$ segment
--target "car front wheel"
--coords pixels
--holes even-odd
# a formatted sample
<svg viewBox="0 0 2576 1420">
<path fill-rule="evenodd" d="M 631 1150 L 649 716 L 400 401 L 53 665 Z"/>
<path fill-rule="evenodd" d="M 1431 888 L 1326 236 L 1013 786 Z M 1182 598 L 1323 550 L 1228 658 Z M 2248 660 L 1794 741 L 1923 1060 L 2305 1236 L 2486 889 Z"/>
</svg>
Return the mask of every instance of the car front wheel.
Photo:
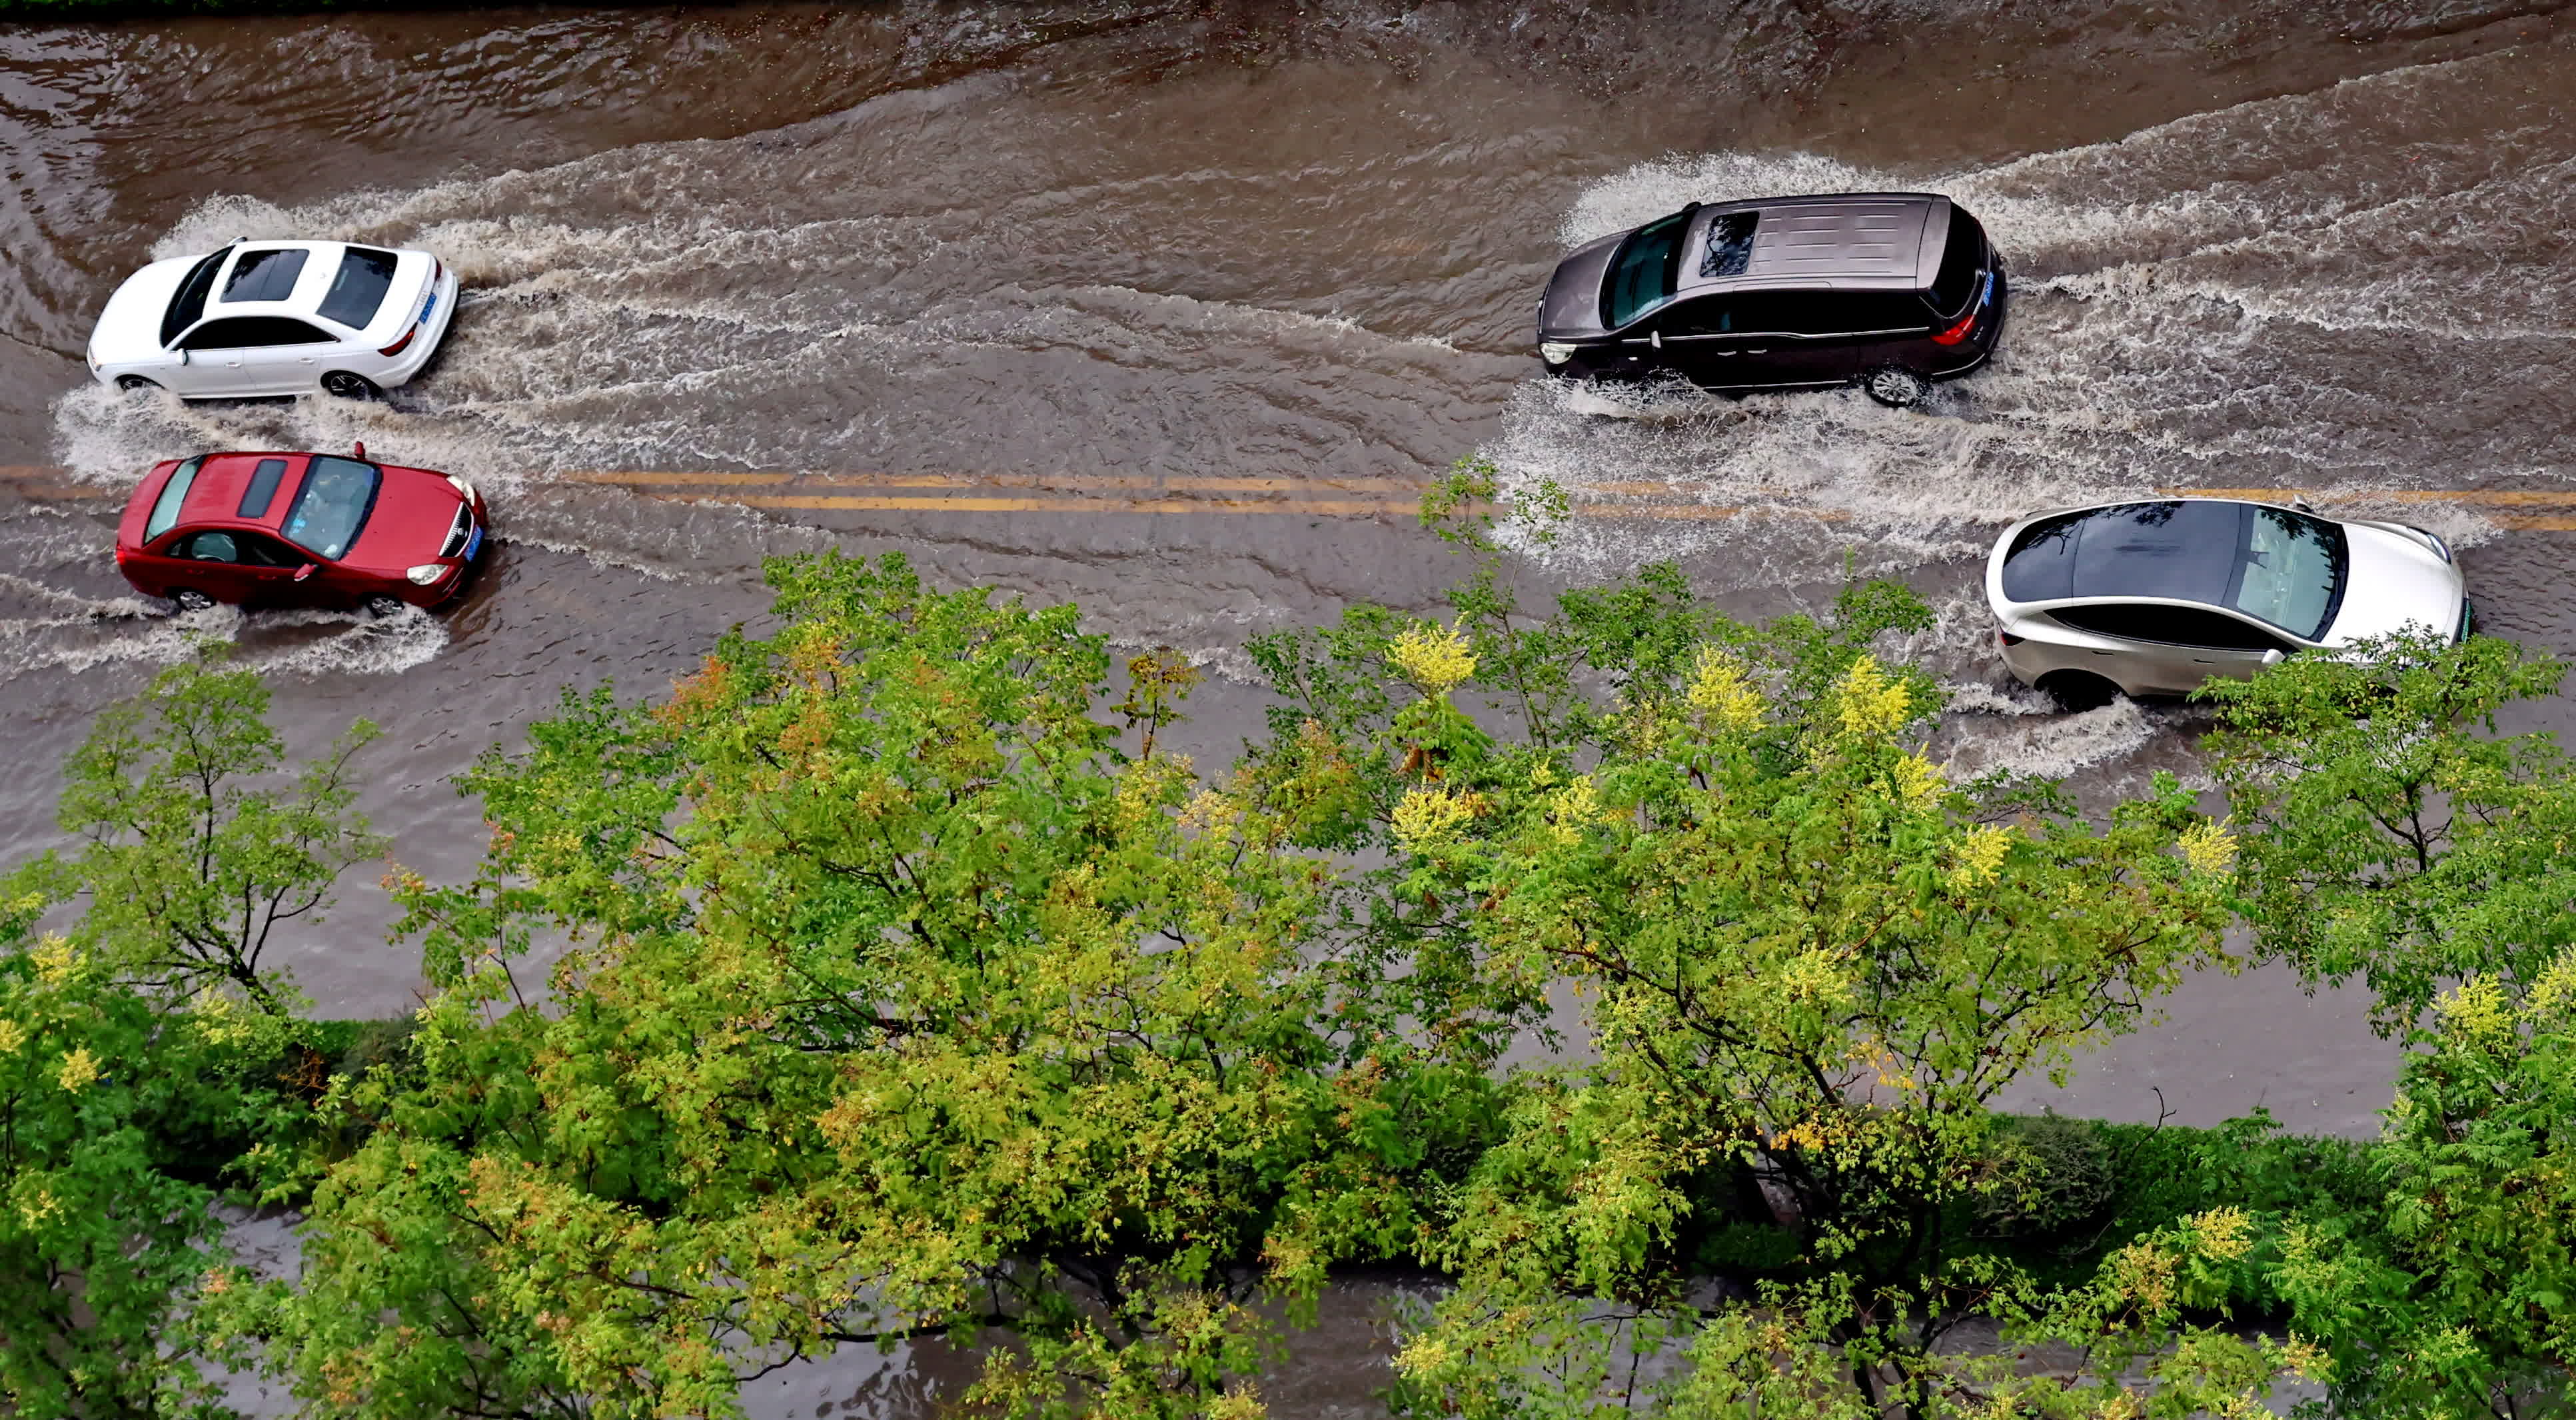
<svg viewBox="0 0 2576 1420">
<path fill-rule="evenodd" d="M 399 598 L 388 594 L 378 594 L 368 598 L 365 603 L 365 608 L 370 615 L 377 618 L 387 618 L 400 614 L 408 604 Z"/>
<path fill-rule="evenodd" d="M 130 395 L 159 392 L 163 387 L 154 381 L 139 375 L 128 374 L 118 377 L 116 384 L 120 392 Z"/>
<path fill-rule="evenodd" d="M 1920 401 L 1929 392 L 1929 383 L 1922 375 L 1900 366 L 1890 365 L 1870 371 L 1862 377 L 1861 384 L 1864 391 L 1872 399 L 1884 405 L 1895 408 L 1909 407 Z"/>
<path fill-rule="evenodd" d="M 2036 686 L 2066 712 L 2084 712 L 2107 705 L 2121 693 L 2119 687 L 2104 677 L 2081 671 L 2058 671 L 2041 677 Z"/>
<path fill-rule="evenodd" d="M 171 593 L 171 599 L 181 613 L 193 613 L 211 608 L 214 604 L 213 600 L 202 592 L 192 589 L 182 588 Z"/>
<path fill-rule="evenodd" d="M 383 392 L 375 383 L 361 375 L 346 371 L 331 371 L 321 376 L 320 385 L 325 394 L 342 399 L 368 401 L 380 398 Z"/>
</svg>

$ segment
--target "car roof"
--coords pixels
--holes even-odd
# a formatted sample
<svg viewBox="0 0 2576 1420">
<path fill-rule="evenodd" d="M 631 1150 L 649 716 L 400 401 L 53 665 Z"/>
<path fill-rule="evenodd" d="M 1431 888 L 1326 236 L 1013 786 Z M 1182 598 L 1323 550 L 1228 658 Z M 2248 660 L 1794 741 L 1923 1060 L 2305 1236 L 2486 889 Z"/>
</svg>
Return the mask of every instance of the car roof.
<svg viewBox="0 0 2576 1420">
<path fill-rule="evenodd" d="M 1836 289 L 1916 290 L 1928 285 L 1939 264 L 1948 229 L 1949 198 L 1932 193 L 1860 193 L 1771 198 L 1712 205 L 1694 212 L 1676 294 L 1826 282 Z M 1705 251 L 1709 229 L 1726 216 L 1750 212 L 1758 215 L 1748 262 L 1741 275 L 1701 276 L 1698 255 Z"/>
<path fill-rule="evenodd" d="M 243 452 L 206 455 L 199 463 L 198 470 L 180 510 L 176 526 L 193 526 L 211 523 L 260 526 L 273 530 L 281 523 L 293 485 L 282 482 L 263 518 L 243 519 L 237 513 L 248 484 L 262 459 L 287 460 L 290 475 L 312 455 L 292 452 Z"/>
<path fill-rule="evenodd" d="M 2006 600 L 2023 605 L 2141 600 L 2178 601 L 2227 608 L 2221 592 L 2238 562 L 2238 538 L 2252 509 L 2271 514 L 2292 537 L 2312 536 L 2342 558 L 2341 523 L 2297 510 L 2243 499 L 2173 497 L 2124 501 L 2048 511 L 2017 522 L 1997 541 L 1998 588 Z M 2333 528 L 2333 543 L 2324 531 L 2298 532 L 2302 529 Z M 2096 540 L 2105 533 L 2118 540 L 2105 544 Z"/>
<path fill-rule="evenodd" d="M 205 309 L 206 319 L 252 315 L 289 315 L 305 318 L 314 318 L 337 270 L 341 256 L 349 244 L 335 241 L 256 240 L 237 242 L 218 275 Z M 267 251 L 301 251 L 308 254 L 289 294 L 281 300 L 227 300 L 222 293 L 242 261 L 250 255 Z"/>
</svg>

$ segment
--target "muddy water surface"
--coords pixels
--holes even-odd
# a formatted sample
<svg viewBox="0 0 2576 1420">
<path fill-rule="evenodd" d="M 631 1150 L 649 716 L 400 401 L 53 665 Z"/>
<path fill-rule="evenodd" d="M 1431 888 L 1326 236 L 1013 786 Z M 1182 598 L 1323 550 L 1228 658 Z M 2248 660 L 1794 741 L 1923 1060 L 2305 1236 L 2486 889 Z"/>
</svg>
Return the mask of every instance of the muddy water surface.
<svg viewBox="0 0 2576 1420">
<path fill-rule="evenodd" d="M 1581 513 L 1515 563 L 1534 592 L 1671 556 L 1749 615 L 1815 601 L 1850 563 L 1913 580 L 1943 611 L 1921 646 L 1956 693 L 1942 746 L 1963 772 L 2005 764 L 2073 772 L 2106 789 L 2192 764 L 2193 712 L 2169 705 L 2052 715 L 1991 663 L 1973 561 L 1999 523 L 2031 507 L 2157 487 L 2297 487 L 2351 510 L 2394 507 L 2456 539 L 2490 625 L 2562 648 L 2574 644 L 2566 534 L 2515 527 L 2492 504 L 2403 494 L 2560 491 L 2575 463 L 2567 392 L 2576 381 L 2576 28 L 2560 5 L 2468 0 L 2144 4 L 1638 3 L 769 6 L 139 22 L 0 33 L 0 709 L 0 857 L 47 846 L 59 762 L 95 712 L 207 637 L 272 671 L 282 719 L 309 745 L 361 714 L 383 723 L 366 804 L 416 867 L 462 872 L 480 825 L 442 780 L 579 683 L 659 690 L 726 624 L 759 614 L 758 558 L 797 548 L 903 549 L 935 574 L 1079 602 L 1120 643 L 1184 646 L 1217 670 L 1197 739 L 1218 754 L 1255 723 L 1241 640 L 1369 597 L 1429 609 L 1456 566 L 1400 513 L 1424 478 L 1468 452 L 1492 458 L 1508 486 L 1564 488 Z M 1994 368 L 1905 413 L 1843 395 L 1585 400 L 1543 382 L 1524 345 L 1540 282 L 1564 246 L 1701 198 L 1886 186 L 1950 192 L 1985 218 L 2011 262 L 2018 303 Z M 465 606 L 436 617 L 173 616 L 127 593 L 105 563 L 116 501 L 151 460 L 218 447 L 332 447 L 361 438 L 380 456 L 466 473 L 493 493 L 503 550 Z M 123 401 L 86 385 L 80 355 L 94 311 L 135 264 L 248 236 L 295 234 L 431 246 L 461 272 L 466 297 L 439 363 L 384 405 Z M 2193 982 L 2164 1026 L 2086 1064 L 2063 1104 L 2133 1118 L 2169 1101 L 2198 1123 L 2262 1102 L 2301 1126 L 2367 1131 L 2390 1070 L 2350 1003 L 2264 976 Z M 398 1010 L 417 980 L 371 885 L 354 881 L 335 921 L 287 946 L 309 990 L 334 1010 Z M 768 1403 L 779 1414 L 910 1413 L 936 1366 L 797 1378 Z M 1365 1414 L 1368 1382 L 1347 1358 L 1301 1367 L 1299 1414 Z"/>
</svg>

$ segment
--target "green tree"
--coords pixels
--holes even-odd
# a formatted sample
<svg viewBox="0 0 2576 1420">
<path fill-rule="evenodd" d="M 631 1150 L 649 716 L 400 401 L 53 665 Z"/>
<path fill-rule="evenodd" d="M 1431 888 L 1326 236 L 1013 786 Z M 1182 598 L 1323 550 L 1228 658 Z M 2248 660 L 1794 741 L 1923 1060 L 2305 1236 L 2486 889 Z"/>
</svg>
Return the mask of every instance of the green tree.
<svg viewBox="0 0 2576 1420">
<path fill-rule="evenodd" d="M 2375 1417 L 2457 1417 L 2488 1412 L 2504 1420 L 2565 1413 L 2576 1360 L 2576 1208 L 2565 1127 L 2576 1114 L 2576 881 L 2565 852 L 2576 823 L 2576 770 L 2549 734 L 2500 734 L 2499 712 L 2557 689 L 2561 665 L 2496 638 L 2402 637 L 2342 658 L 2300 657 L 2250 682 L 2208 688 L 2220 720 L 2207 745 L 2244 835 L 2243 909 L 2263 949 L 2293 960 L 2313 981 L 2360 977 L 2375 994 L 2375 1023 L 2406 1046 L 2395 1102 L 2374 1160 L 2387 1193 L 2379 1210 L 2311 1210 L 2276 1220 L 2274 1286 L 2291 1304 L 2295 1323 L 2331 1352 L 2335 1413 Z"/>
<path fill-rule="evenodd" d="M 2576 774 L 2551 735 L 2498 733 L 2498 712 L 2556 692 L 2564 666 L 2499 638 L 2480 636 L 2455 645 L 2440 636 L 2391 637 L 2333 657 L 2305 655 L 2250 681 L 2214 681 L 2201 692 L 2219 717 L 2204 746 L 2243 838 L 2238 910 L 2254 931 L 2259 952 L 2291 961 L 2313 982 L 2361 978 L 2376 996 L 2374 1023 L 2386 1035 L 2402 1034 L 2430 1006 L 2442 983 L 2478 972 L 2525 984 L 2576 939 L 2576 862 L 2564 851 L 2576 826 Z"/>
<path fill-rule="evenodd" d="M 57 820 L 79 846 L 68 853 L 49 852 L 0 880 L 0 895 L 80 905 L 71 940 L 86 958 L 98 958 L 121 980 L 171 1002 L 227 990 L 272 1015 L 291 1015 L 299 1001 L 287 974 L 266 964 L 265 956 L 280 925 L 319 923 L 344 869 L 381 853 L 384 845 L 353 809 L 352 759 L 379 732 L 360 720 L 323 755 L 289 772 L 280 740 L 266 719 L 271 694 L 260 676 L 206 659 L 162 671 L 140 698 L 104 710 L 70 762 Z"/>
<path fill-rule="evenodd" d="M 283 790 L 258 783 L 281 767 L 277 741 L 263 720 L 268 693 L 254 675 L 193 663 L 164 672 L 138 702 L 105 711 L 71 764 L 60 819 L 82 846 L 23 865 L 0 881 L 0 1338 L 0 1411 L 33 1418 L 223 1414 L 201 1364 L 239 1358 L 196 1323 L 207 1285 L 228 1285 L 217 1201 L 239 1196 L 306 1145 L 303 1127 L 324 1066 L 310 1025 L 289 1018 L 292 989 L 259 961 L 274 925 L 318 910 L 341 866 L 373 849 L 361 823 L 348 812 L 347 756 L 367 735 L 363 727 Z M 68 902 L 78 909 L 65 934 L 35 934 L 37 923 Z"/>
<path fill-rule="evenodd" d="M 494 831 L 476 882 L 399 889 L 443 993 L 423 1014 L 421 1082 L 377 1075 L 340 1096 L 374 1133 L 317 1185 L 300 1285 L 240 1286 L 228 1313 L 323 1415 L 728 1413 L 744 1375 L 837 1346 L 939 1336 L 989 1350 L 969 1408 L 998 1415 L 1253 1416 L 1268 1346 L 1260 1298 L 1310 1299 L 1331 1261 L 1401 1252 L 1417 1234 L 1420 1185 L 1492 1116 L 1484 1057 L 1415 1044 L 1348 972 L 1325 910 L 1334 867 L 1291 843 L 1288 824 L 1231 787 L 1201 788 L 1186 760 L 1117 755 L 1101 644 L 1059 610 L 925 590 L 904 565 L 825 557 L 772 563 L 778 633 L 730 636 L 668 700 L 646 709 L 586 696 L 466 777 Z M 1161 675 L 1129 717 L 1164 724 L 1186 678 Z M 568 941 L 541 994 L 522 974 L 532 948 Z"/>
<path fill-rule="evenodd" d="M 1662 1407 L 1676 1414 L 1724 1413 L 1718 1397 L 1761 1392 L 1761 1414 L 2123 1413 L 2132 1363 L 2159 1356 L 2161 1403 L 2249 1396 L 2294 1356 L 2185 1322 L 2184 1302 L 2226 1294 L 2174 1279 L 2234 1247 L 2241 1219 L 2140 1245 L 2099 1282 L 2068 1292 L 2039 1286 L 1972 1237 L 1976 1201 L 2004 1181 L 1989 1101 L 2016 1076 L 2061 1069 L 2078 1050 L 2133 1026 L 2184 969 L 2217 964 L 2232 841 L 2169 779 L 2100 829 L 2056 812 L 2050 786 L 1986 784 L 1959 793 L 1916 748 L 1939 696 L 1921 672 L 1883 667 L 1872 648 L 1929 624 L 1928 608 L 1900 586 L 1854 583 L 1827 614 L 1746 627 L 1714 612 L 1666 565 L 1528 615 L 1490 562 L 1456 594 L 1450 626 L 1358 607 L 1336 627 L 1254 643 L 1283 701 L 1250 775 L 1308 842 L 1390 861 L 1349 879 L 1344 917 L 1415 975 L 1458 980 L 1442 999 L 1478 1002 L 1483 1030 L 1578 1017 L 1574 1061 L 1516 1071 L 1504 1134 L 1438 1202 L 1424 1254 L 1458 1275 L 1461 1289 L 1418 1321 L 1401 1364 L 1407 1413 L 1538 1417 Z M 2081 1340 L 2094 1359 L 2084 1376 L 2044 1393 L 1942 1344 L 1958 1322 L 1979 1312 L 2013 1322 L 2025 1337 Z M 1711 1247 L 1733 1226 L 1786 1220 L 1790 1247 L 1761 1296 L 1710 1301 Z M 1467 469 L 1434 514 L 1452 514 L 1484 495 Z"/>
</svg>

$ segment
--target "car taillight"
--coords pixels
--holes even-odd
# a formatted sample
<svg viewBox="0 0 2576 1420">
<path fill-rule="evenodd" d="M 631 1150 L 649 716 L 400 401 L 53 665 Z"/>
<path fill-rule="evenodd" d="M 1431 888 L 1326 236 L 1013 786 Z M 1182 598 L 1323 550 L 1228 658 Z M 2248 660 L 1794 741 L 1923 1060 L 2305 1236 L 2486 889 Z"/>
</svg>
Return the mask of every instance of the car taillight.
<svg viewBox="0 0 2576 1420">
<path fill-rule="evenodd" d="M 379 353 L 384 356 L 391 357 L 399 354 L 410 344 L 417 333 L 417 326 L 406 332 L 392 344 L 381 349 Z"/>
<path fill-rule="evenodd" d="M 1998 631 L 1997 636 L 1998 645 L 2008 647 L 2021 644 L 2025 638 L 2006 632 Z"/>
<path fill-rule="evenodd" d="M 1950 327 L 1935 333 L 1930 337 L 1934 343 L 1945 346 L 1956 345 L 1966 340 L 1982 313 L 1981 308 L 1972 308 L 1968 314 Z"/>
</svg>

